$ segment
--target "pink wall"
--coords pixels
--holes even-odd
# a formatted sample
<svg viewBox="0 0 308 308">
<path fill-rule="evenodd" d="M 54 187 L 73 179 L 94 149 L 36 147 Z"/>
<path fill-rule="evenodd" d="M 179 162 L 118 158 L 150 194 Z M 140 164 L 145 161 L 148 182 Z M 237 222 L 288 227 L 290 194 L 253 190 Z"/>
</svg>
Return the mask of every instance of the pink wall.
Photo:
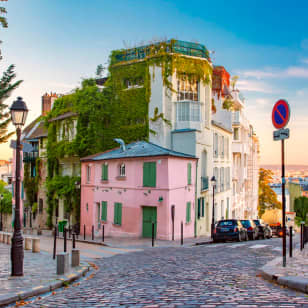
<svg viewBox="0 0 308 308">
<path fill-rule="evenodd" d="M 184 237 L 194 237 L 195 201 L 195 164 L 196 160 L 190 159 L 164 156 L 160 157 L 134 158 L 122 160 L 118 159 L 106 161 L 100 161 L 82 162 L 81 175 L 81 232 L 83 235 L 83 225 L 86 224 L 86 234 L 90 234 L 92 225 L 95 225 L 95 230 L 98 232 L 96 216 L 96 202 L 107 201 L 107 222 L 104 223 L 106 236 L 120 236 L 141 237 L 142 235 L 143 206 L 157 207 L 157 238 L 162 239 L 171 240 L 172 233 L 171 214 L 171 206 L 175 204 L 175 239 L 180 238 L 180 224 L 182 220 L 184 224 Z M 143 161 L 156 162 L 156 188 L 143 187 Z M 122 203 L 122 226 L 113 225 L 114 217 L 114 202 Z M 101 165 L 106 162 L 108 163 L 108 182 L 101 182 Z M 187 185 L 187 166 L 188 162 L 192 162 L 192 185 Z M 191 201 L 191 222 L 186 224 L 186 202 Z M 119 178 L 119 165 L 125 162 L 126 174 L 125 179 Z M 86 166 L 91 165 L 91 179 L 89 183 L 86 183 Z M 163 201 L 159 203 L 158 198 L 163 196 Z M 86 209 L 86 203 L 88 203 L 88 212 Z"/>
</svg>

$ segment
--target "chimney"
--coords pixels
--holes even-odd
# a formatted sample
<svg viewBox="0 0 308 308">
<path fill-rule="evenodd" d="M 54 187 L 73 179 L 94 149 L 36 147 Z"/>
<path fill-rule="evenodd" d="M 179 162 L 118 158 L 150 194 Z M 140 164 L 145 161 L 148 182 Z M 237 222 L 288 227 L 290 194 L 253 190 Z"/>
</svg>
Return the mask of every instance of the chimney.
<svg viewBox="0 0 308 308">
<path fill-rule="evenodd" d="M 42 115 L 44 116 L 52 109 L 54 101 L 58 98 L 58 95 L 56 93 L 52 93 L 52 91 L 50 94 L 46 93 L 42 96 Z"/>
</svg>

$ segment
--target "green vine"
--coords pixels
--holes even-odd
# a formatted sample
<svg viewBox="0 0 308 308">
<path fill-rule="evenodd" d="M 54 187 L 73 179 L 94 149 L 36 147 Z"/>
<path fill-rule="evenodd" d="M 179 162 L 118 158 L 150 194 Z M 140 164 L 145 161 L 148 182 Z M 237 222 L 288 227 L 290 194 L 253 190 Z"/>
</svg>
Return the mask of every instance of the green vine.
<svg viewBox="0 0 308 308">
<path fill-rule="evenodd" d="M 222 109 L 231 110 L 232 110 L 234 105 L 234 101 L 230 98 L 226 98 L 223 103 L 222 107 L 224 108 Z"/>
</svg>

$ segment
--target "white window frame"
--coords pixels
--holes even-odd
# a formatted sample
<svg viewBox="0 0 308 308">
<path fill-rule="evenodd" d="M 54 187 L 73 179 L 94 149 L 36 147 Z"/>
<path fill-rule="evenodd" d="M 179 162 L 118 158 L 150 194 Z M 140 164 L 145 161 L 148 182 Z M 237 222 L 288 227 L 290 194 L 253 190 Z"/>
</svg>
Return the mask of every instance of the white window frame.
<svg viewBox="0 0 308 308">
<path fill-rule="evenodd" d="M 126 176 L 126 172 L 125 165 L 123 162 L 119 167 L 119 176 L 121 177 L 125 177 Z"/>
<path fill-rule="evenodd" d="M 86 167 L 86 178 L 88 184 L 91 180 L 91 167 L 92 166 L 88 165 Z"/>
</svg>

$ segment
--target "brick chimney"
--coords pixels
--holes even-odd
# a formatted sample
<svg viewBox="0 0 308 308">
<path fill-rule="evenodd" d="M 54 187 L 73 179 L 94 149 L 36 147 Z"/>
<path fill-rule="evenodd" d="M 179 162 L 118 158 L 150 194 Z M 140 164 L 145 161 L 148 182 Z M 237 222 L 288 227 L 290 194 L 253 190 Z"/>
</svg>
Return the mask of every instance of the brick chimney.
<svg viewBox="0 0 308 308">
<path fill-rule="evenodd" d="M 52 108 L 54 102 L 58 97 L 59 96 L 55 93 L 53 93 L 51 92 L 50 94 L 46 93 L 42 96 L 42 115 L 45 116 Z"/>
</svg>

